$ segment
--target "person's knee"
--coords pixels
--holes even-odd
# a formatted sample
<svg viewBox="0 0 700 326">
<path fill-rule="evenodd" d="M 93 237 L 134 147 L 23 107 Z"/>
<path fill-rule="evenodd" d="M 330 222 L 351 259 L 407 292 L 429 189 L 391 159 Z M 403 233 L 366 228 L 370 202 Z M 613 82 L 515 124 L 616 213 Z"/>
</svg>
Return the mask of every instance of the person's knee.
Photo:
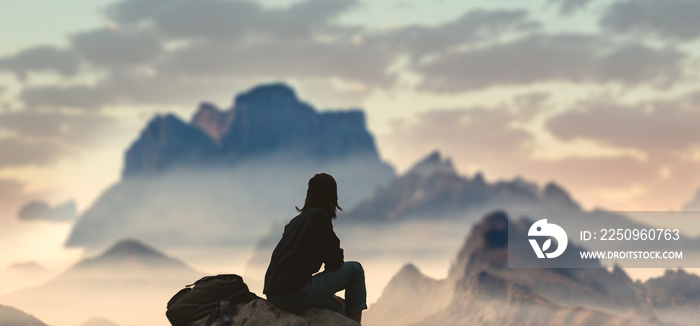
<svg viewBox="0 0 700 326">
<path fill-rule="evenodd" d="M 349 265 L 353 270 L 356 275 L 362 278 L 364 278 L 364 270 L 362 266 L 359 262 L 355 261 L 347 261 L 349 262 L 345 262 L 345 264 Z"/>
</svg>

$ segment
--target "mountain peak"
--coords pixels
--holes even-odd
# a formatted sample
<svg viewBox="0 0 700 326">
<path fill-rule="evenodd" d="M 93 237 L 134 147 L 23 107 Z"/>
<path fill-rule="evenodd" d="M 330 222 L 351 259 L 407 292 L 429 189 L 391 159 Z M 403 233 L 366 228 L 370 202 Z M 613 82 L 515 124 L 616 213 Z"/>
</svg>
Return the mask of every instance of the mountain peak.
<svg viewBox="0 0 700 326">
<path fill-rule="evenodd" d="M 436 150 L 429 154 L 417 163 L 410 169 L 408 173 L 414 173 L 426 176 L 434 174 L 438 172 L 444 172 L 452 174 L 456 174 L 456 170 L 455 170 L 451 160 L 452 159 L 446 158 L 443 159 L 441 153 Z"/>
<path fill-rule="evenodd" d="M 126 239 L 118 242 L 105 252 L 102 257 L 106 258 L 119 257 L 128 257 L 132 256 L 145 257 L 152 257 L 163 258 L 166 256 L 164 254 L 148 246 L 137 240 L 133 239 Z"/>
<path fill-rule="evenodd" d="M 580 209 L 579 204 L 574 201 L 569 194 L 564 188 L 553 182 L 549 182 L 545 187 L 543 191 L 543 199 L 553 207 L 557 208 L 570 209 Z"/>
<path fill-rule="evenodd" d="M 236 96 L 235 101 L 235 106 L 244 105 L 251 105 L 269 108 L 274 108 L 285 104 L 298 102 L 297 96 L 294 90 L 289 86 L 283 83 L 274 83 L 255 87 L 249 91 Z"/>
</svg>

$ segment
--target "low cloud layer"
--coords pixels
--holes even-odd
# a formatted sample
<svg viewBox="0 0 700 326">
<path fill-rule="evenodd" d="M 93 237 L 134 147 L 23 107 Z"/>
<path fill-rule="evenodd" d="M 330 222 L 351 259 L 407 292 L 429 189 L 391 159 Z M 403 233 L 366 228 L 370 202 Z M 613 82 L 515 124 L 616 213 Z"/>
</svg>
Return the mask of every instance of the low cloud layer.
<svg viewBox="0 0 700 326">
<path fill-rule="evenodd" d="M 639 44 L 612 45 L 607 39 L 578 34 L 560 35 L 548 35 L 540 34 L 506 43 L 469 51 L 451 53 L 418 68 L 426 77 L 425 87 L 430 90 L 441 92 L 458 92 L 498 85 L 526 84 L 553 81 L 592 83 L 616 82 L 629 85 L 658 83 L 665 85 L 677 81 L 682 75 L 683 54 L 672 49 L 657 49 Z"/>
<path fill-rule="evenodd" d="M 80 67 L 80 58 L 73 50 L 59 48 L 52 46 L 45 45 L 32 47 L 21 51 L 13 55 L 7 56 L 0 58 L 0 71 L 8 71 L 14 73 L 19 79 L 24 80 L 29 72 L 52 72 L 67 77 L 75 75 L 78 71 Z"/>
<path fill-rule="evenodd" d="M 162 46 L 160 41 L 155 34 L 145 30 L 114 29 L 103 28 L 95 30 L 79 33 L 72 37 L 72 47 L 81 54 L 88 61 L 98 65 L 111 66 L 115 66 L 145 63 L 150 62 L 160 54 L 162 50 Z"/>
<path fill-rule="evenodd" d="M 654 101 L 631 104 L 621 104 L 609 99 L 592 100 L 587 102 L 580 103 L 577 108 L 554 117 L 548 121 L 547 126 L 552 133 L 563 140 L 587 139 L 606 144 L 611 146 L 625 148 L 633 148 L 649 154 L 664 154 L 685 150 L 696 145 L 700 145 L 700 135 L 697 131 L 697 121 L 700 121 L 700 111 L 696 109 L 700 104 L 700 96 L 692 94 L 678 101 Z"/>
<path fill-rule="evenodd" d="M 26 221 L 40 221 L 38 220 L 54 222 L 69 222 L 75 220 L 77 217 L 77 211 L 75 202 L 71 200 L 66 202 L 52 206 L 48 203 L 44 201 L 33 201 L 26 204 L 18 211 L 18 219 Z"/>
</svg>

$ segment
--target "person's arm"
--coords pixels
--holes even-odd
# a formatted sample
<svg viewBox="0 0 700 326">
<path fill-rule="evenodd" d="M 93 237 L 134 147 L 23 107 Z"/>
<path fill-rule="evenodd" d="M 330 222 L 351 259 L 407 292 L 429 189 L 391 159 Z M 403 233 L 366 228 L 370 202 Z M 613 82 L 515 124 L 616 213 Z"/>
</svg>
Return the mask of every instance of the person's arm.
<svg viewBox="0 0 700 326">
<path fill-rule="evenodd" d="M 334 232 L 331 220 L 329 217 L 323 216 L 314 216 L 315 228 L 314 237 L 315 239 L 314 244 L 322 262 L 324 263 L 326 269 L 333 269 L 341 266 L 344 262 L 344 257 L 343 250 L 340 246 L 340 241 Z"/>
</svg>

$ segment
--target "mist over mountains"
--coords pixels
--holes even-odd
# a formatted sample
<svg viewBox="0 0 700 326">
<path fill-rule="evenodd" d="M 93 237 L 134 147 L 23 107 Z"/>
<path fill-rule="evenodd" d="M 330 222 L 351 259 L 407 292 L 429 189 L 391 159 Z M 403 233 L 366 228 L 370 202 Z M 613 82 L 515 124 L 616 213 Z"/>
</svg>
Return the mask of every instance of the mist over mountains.
<svg viewBox="0 0 700 326">
<path fill-rule="evenodd" d="M 320 112 L 298 99 L 292 89 L 282 83 L 257 87 L 236 97 L 233 106 L 225 111 L 203 103 L 189 124 L 172 115 L 158 116 L 151 120 L 139 137 L 126 152 L 123 179 L 105 191 L 77 222 L 66 243 L 67 247 L 82 247 L 98 251 L 108 244 L 125 237 L 143 239 L 160 246 L 200 246 L 255 243 L 270 222 L 287 218 L 296 205 L 303 205 L 307 180 L 317 172 L 331 173 L 342 186 L 339 190 L 340 204 L 349 207 L 395 175 L 393 168 L 380 160 L 372 135 L 366 130 L 364 112 L 357 110 Z"/>
<path fill-rule="evenodd" d="M 0 297 L 1 301 L 30 312 L 38 316 L 47 323 L 57 325 L 77 325 L 95 316 L 113 320 L 123 325 L 154 325 L 163 324 L 165 307 L 168 298 L 184 285 L 201 277 L 203 273 L 193 269 L 180 260 L 170 257 L 155 249 L 139 241 L 127 239 L 118 242 L 100 255 L 82 260 L 42 285 L 8 294 Z"/>
<path fill-rule="evenodd" d="M 584 270 L 529 269 L 522 272 L 503 268 L 504 248 L 484 236 L 504 225 L 515 225 L 505 217 L 492 216 L 479 223 L 482 215 L 495 209 L 506 210 L 517 217 L 527 210 L 535 220 L 544 212 L 566 213 L 561 226 L 568 230 L 586 223 L 614 228 L 641 228 L 648 227 L 620 214 L 584 210 L 565 188 L 552 181 L 542 186 L 521 178 L 491 181 L 479 173 L 463 176 L 440 151 L 429 153 L 406 172 L 398 176 L 390 165 L 382 161 L 361 110 L 321 111 L 299 100 L 292 89 L 281 84 L 259 86 L 237 96 L 230 108 L 223 109 L 203 102 L 188 123 L 174 115 L 155 116 L 126 152 L 122 179 L 107 189 L 78 219 L 65 244 L 69 247 L 83 247 L 89 257 L 43 285 L 2 297 L 2 301 L 41 315 L 44 322 L 73 306 L 88 305 L 95 314 L 57 317 L 58 324 L 75 325 L 94 315 L 123 323 L 141 323 L 140 318 L 126 319 L 113 311 L 128 311 L 162 322 L 164 303 L 178 288 L 202 276 L 196 270 L 143 244 L 164 250 L 181 249 L 205 252 L 207 248 L 255 248 L 252 257 L 216 252 L 206 258 L 248 264 L 244 270 L 226 271 L 243 274 L 255 292 L 285 223 L 298 212 L 293 207 L 303 205 L 308 178 L 319 172 L 331 173 L 338 181 L 340 205 L 345 209 L 334 224 L 348 256 L 366 263 L 375 294 L 391 278 L 380 276 L 410 260 L 417 264 L 404 266 L 388 285 L 369 316 L 380 324 L 468 324 L 486 320 L 515 325 L 521 316 L 534 324 L 576 319 L 583 324 L 632 324 L 691 313 L 696 304 L 697 276 L 678 272 L 644 286 L 631 281 L 621 268 Z M 478 222 L 445 279 L 427 277 L 417 268 L 457 251 L 464 236 L 463 228 Z M 642 311 L 650 307 L 658 310 L 656 315 L 627 316 L 624 310 Z M 144 293 L 143 305 L 125 300 L 132 292 Z M 120 308 L 112 311 L 104 308 L 105 302 Z"/>
<path fill-rule="evenodd" d="M 488 183 L 480 172 L 471 178 L 459 175 L 448 158 L 443 158 L 440 152 L 435 151 L 429 154 L 404 174 L 377 188 L 372 196 L 362 201 L 345 215 L 348 220 L 372 221 L 381 222 L 419 218 L 463 217 L 466 211 L 477 211 L 482 212 L 497 208 L 507 208 L 515 210 L 580 210 L 579 206 L 571 197 L 565 189 L 554 183 L 549 183 L 542 189 L 536 184 L 517 177 L 513 180 Z"/>
<path fill-rule="evenodd" d="M 508 260 L 526 256 L 509 257 L 507 232 L 526 233 L 532 222 L 522 219 L 513 221 L 505 212 L 495 212 L 486 216 L 472 228 L 457 255 L 446 278 L 438 280 L 425 276 L 413 264 L 407 264 L 389 282 L 378 301 L 367 312 L 366 325 L 632 325 L 695 325 L 700 300 L 697 290 L 700 283 L 700 277 L 681 271 L 668 270 L 664 276 L 643 282 L 633 281 L 619 266 L 609 270 L 602 268 L 598 261 L 591 261 L 598 268 L 532 268 L 520 269 L 508 268 Z"/>
</svg>

